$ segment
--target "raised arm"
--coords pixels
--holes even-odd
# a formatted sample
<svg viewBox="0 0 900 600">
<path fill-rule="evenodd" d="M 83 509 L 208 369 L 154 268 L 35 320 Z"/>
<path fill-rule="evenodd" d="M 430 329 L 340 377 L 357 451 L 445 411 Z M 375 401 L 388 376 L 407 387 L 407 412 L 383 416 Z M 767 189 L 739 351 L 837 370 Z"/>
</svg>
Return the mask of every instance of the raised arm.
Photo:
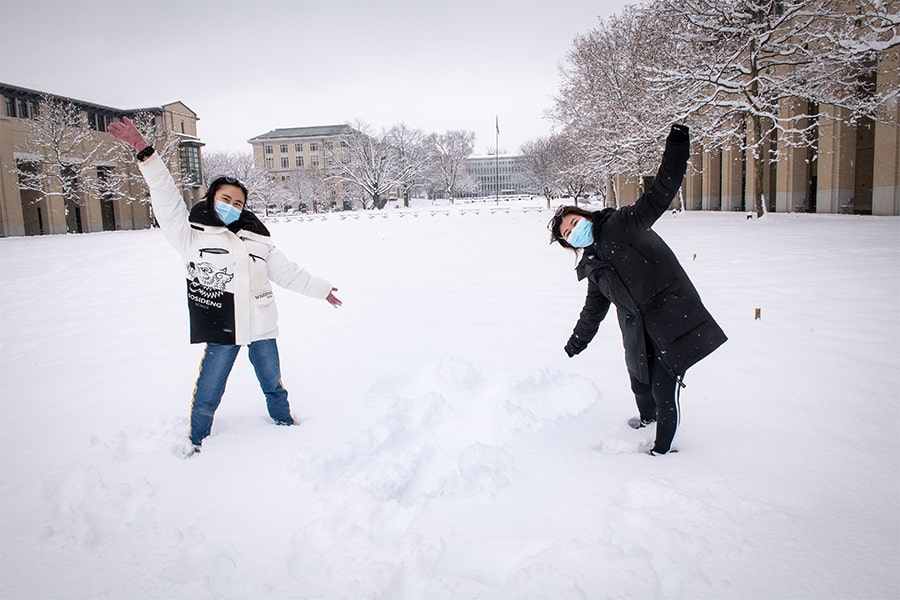
<svg viewBox="0 0 900 600">
<path fill-rule="evenodd" d="M 689 128 L 684 125 L 677 124 L 672 126 L 667 139 L 662 161 L 650 190 L 646 191 L 631 208 L 634 217 L 642 228 L 649 229 L 669 207 L 682 183 L 690 154 L 690 147 Z"/>
<path fill-rule="evenodd" d="M 188 221 L 189 211 L 165 164 L 128 117 L 123 117 L 123 121 L 111 123 L 108 128 L 109 133 L 117 139 L 127 144 L 136 152 L 141 172 L 150 190 L 151 202 L 156 217 L 169 243 L 183 255 L 189 252 L 192 233 Z"/>
</svg>

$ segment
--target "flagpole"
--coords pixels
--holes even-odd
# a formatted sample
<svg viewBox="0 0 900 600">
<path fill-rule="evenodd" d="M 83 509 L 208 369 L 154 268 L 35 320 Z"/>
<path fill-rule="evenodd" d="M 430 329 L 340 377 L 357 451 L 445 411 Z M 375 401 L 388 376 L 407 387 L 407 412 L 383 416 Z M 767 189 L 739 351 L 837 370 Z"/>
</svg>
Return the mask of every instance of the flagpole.
<svg viewBox="0 0 900 600">
<path fill-rule="evenodd" d="M 495 141 L 495 182 L 496 186 L 495 191 L 495 203 L 499 206 L 499 193 L 500 189 L 499 168 L 499 118 L 497 114 L 495 117 L 495 128 L 496 132 Z"/>
</svg>

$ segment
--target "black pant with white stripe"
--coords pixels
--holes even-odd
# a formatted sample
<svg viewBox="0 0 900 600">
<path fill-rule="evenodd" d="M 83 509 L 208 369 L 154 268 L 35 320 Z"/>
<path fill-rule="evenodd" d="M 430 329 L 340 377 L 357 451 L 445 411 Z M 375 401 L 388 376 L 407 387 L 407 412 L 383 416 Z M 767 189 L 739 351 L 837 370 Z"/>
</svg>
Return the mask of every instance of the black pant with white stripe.
<svg viewBox="0 0 900 600">
<path fill-rule="evenodd" d="M 666 369 L 655 354 L 655 350 L 649 340 L 647 340 L 647 351 L 653 355 L 649 362 L 650 384 L 642 383 L 631 375 L 631 388 L 635 395 L 640 417 L 645 422 L 656 421 L 656 436 L 653 451 L 662 454 L 669 452 L 679 423 L 679 403 L 676 394 L 677 381 Z"/>
</svg>

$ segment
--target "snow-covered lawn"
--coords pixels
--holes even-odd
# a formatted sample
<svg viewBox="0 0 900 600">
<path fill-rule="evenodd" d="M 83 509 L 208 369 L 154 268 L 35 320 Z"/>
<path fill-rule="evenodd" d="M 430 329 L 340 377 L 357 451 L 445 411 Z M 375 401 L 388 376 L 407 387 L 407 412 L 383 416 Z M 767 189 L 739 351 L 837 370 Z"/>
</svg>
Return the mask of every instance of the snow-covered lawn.
<svg viewBox="0 0 900 600">
<path fill-rule="evenodd" d="M 658 224 L 731 340 L 687 375 L 675 455 L 654 458 L 641 453 L 653 430 L 629 430 L 625 420 L 634 415 L 617 324 L 609 317 L 588 350 L 571 360 L 562 351 L 584 299 L 571 254 L 548 244 L 548 211 L 498 213 L 416 210 L 272 223 L 275 240 L 290 258 L 337 283 L 343 309 L 278 290 L 284 380 L 301 427 L 271 425 L 246 354 L 241 353 L 202 455 L 183 461 L 173 451 L 187 432 L 190 397 L 202 348 L 189 345 L 182 266 L 158 230 L 0 240 L 0 598 L 114 599 L 277 598 L 505 599 L 546 598 L 874 599 L 900 597 L 900 218 L 776 214 L 755 222 L 735 213 L 666 214 Z"/>
</svg>

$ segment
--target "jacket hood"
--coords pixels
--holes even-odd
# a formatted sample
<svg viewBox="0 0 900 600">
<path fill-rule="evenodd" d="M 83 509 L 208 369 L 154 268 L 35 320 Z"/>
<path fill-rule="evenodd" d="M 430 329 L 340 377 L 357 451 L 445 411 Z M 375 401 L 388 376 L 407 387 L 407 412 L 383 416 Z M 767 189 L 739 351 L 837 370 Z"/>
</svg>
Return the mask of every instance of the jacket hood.
<svg viewBox="0 0 900 600">
<path fill-rule="evenodd" d="M 206 201 L 201 201 L 194 205 L 190 211 L 189 222 L 194 225 L 198 225 L 204 227 L 219 227 L 226 228 L 234 233 L 243 230 L 251 232 L 260 235 L 270 237 L 269 231 L 254 213 L 246 209 L 243 210 L 240 217 L 234 222 L 227 226 L 207 207 Z"/>
<path fill-rule="evenodd" d="M 616 209 L 607 207 L 593 213 L 592 217 L 593 225 L 593 232 L 596 240 L 597 239 L 597 235 L 605 222 L 616 212 Z"/>
<path fill-rule="evenodd" d="M 592 213 L 592 230 L 595 243 L 601 239 L 601 230 L 608 219 L 617 212 L 617 209 L 608 207 Z M 592 245 L 583 249 L 580 259 L 576 267 L 576 273 L 579 281 L 584 279 L 587 275 L 589 262 L 597 262 L 598 253 Z"/>
</svg>

